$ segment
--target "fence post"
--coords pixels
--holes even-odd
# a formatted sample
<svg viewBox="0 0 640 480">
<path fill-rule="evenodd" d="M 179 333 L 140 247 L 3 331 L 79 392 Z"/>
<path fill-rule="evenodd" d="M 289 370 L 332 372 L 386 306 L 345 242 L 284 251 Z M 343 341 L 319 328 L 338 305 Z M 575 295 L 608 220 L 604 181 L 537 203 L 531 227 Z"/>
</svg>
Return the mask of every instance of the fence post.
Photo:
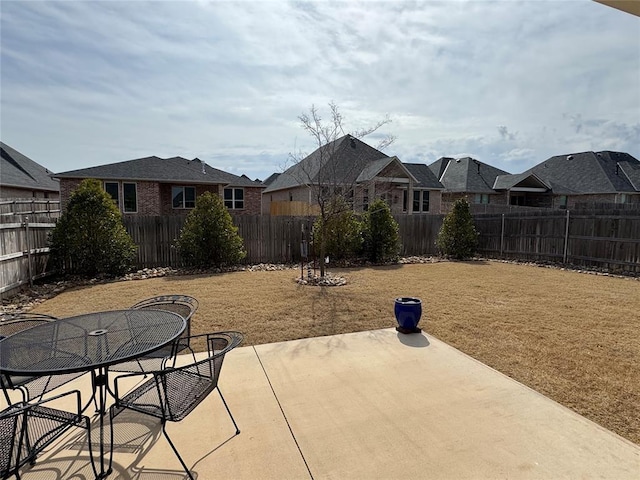
<svg viewBox="0 0 640 480">
<path fill-rule="evenodd" d="M 25 233 L 27 254 L 27 268 L 29 280 L 30 287 L 33 287 L 32 261 L 31 249 L 29 231 L 29 220 L 28 216 L 23 216 L 23 224 L 25 229 Z"/>
<path fill-rule="evenodd" d="M 569 227 L 570 217 L 570 212 L 568 209 L 566 212 L 566 222 L 565 233 L 564 246 L 563 259 L 563 263 L 567 264 L 568 248 Z"/>
<path fill-rule="evenodd" d="M 505 219 L 505 215 L 504 212 L 501 216 L 501 232 L 500 251 L 500 256 L 504 255 L 503 254 L 504 244 L 504 233 Z"/>
</svg>

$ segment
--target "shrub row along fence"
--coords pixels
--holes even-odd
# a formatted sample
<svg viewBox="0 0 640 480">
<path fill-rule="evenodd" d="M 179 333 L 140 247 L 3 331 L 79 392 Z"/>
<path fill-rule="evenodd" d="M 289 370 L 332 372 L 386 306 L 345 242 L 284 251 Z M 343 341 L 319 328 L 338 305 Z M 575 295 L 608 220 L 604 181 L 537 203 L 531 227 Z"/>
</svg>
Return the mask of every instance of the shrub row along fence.
<svg viewBox="0 0 640 480">
<path fill-rule="evenodd" d="M 617 273 L 640 274 L 640 210 L 549 211 L 515 212 L 499 214 L 476 214 L 474 218 L 476 227 L 480 234 L 479 254 L 487 257 L 531 261 L 559 263 L 605 269 Z M 49 217 L 0 216 L 0 296 L 7 296 L 13 290 L 47 274 L 47 235 L 54 226 Z M 247 264 L 300 262 L 301 258 L 301 245 L 303 238 L 307 239 L 315 217 L 257 216 L 234 216 L 234 222 L 244 240 Z M 131 216 L 124 219 L 124 225 L 138 247 L 137 268 L 146 268 L 162 266 L 180 267 L 184 266 L 174 246 L 174 242 L 184 223 L 184 217 L 157 217 Z M 395 216 L 399 226 L 403 256 L 437 254 L 435 242 L 443 220 L 444 215 Z"/>
</svg>

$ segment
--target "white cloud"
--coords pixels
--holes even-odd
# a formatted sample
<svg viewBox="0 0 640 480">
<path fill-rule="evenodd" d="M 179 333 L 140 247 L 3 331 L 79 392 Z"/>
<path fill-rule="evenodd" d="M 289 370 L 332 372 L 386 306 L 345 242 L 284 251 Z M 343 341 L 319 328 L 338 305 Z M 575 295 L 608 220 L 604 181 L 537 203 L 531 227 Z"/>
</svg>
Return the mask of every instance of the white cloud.
<svg viewBox="0 0 640 480">
<path fill-rule="evenodd" d="M 149 155 L 199 157 L 216 167 L 262 179 L 285 164 L 288 153 L 298 147 L 313 148 L 296 118 L 312 104 L 323 107 L 331 100 L 340 106 L 350 130 L 362 129 L 389 114 L 394 122 L 381 130 L 399 138 L 386 152 L 409 162 L 431 162 L 442 156 L 464 153 L 514 173 L 554 155 L 583 150 L 618 149 L 640 158 L 640 41 L 640 23 L 635 17 L 590 1 L 324 2 L 201 1 L 155 2 L 56 1 L 24 2 L 3 0 L 1 22 L 1 139 L 52 170 L 58 172 Z"/>
</svg>

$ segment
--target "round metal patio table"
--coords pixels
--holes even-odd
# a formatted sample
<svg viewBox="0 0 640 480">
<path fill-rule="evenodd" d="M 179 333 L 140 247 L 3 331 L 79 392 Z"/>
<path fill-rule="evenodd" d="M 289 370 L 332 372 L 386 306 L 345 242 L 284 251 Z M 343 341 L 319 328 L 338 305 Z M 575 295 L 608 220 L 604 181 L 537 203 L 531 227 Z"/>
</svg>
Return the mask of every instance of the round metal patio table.
<svg viewBox="0 0 640 480">
<path fill-rule="evenodd" d="M 100 463 L 97 479 L 106 478 L 112 471 L 112 451 L 109 452 L 108 465 L 105 465 L 104 420 L 107 393 L 111 393 L 108 387 L 108 366 L 135 359 L 159 349 L 175 341 L 186 328 L 186 320 L 175 313 L 161 310 L 116 310 L 90 313 L 43 323 L 0 340 L 0 373 L 12 375 L 41 376 L 86 371 L 91 372 L 93 393 L 85 408 L 97 398 L 98 406 L 100 434 Z"/>
</svg>

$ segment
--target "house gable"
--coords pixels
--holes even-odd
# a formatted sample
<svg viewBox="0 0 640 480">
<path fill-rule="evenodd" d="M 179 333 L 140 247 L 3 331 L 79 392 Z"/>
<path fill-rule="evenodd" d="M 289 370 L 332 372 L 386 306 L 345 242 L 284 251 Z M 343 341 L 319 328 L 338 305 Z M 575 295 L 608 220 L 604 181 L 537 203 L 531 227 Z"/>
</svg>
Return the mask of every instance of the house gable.
<svg viewBox="0 0 640 480">
<path fill-rule="evenodd" d="M 428 166 L 434 174 L 435 174 L 447 193 L 496 193 L 493 188 L 497 176 L 502 175 L 508 175 L 509 173 L 470 157 L 458 158 L 443 157 Z"/>
<path fill-rule="evenodd" d="M 341 184 L 354 184 L 362 172 L 371 162 L 390 157 L 356 138 L 348 134 L 317 149 L 300 161 L 283 172 L 265 189 L 264 193 L 297 187 L 301 185 Z"/>
</svg>

